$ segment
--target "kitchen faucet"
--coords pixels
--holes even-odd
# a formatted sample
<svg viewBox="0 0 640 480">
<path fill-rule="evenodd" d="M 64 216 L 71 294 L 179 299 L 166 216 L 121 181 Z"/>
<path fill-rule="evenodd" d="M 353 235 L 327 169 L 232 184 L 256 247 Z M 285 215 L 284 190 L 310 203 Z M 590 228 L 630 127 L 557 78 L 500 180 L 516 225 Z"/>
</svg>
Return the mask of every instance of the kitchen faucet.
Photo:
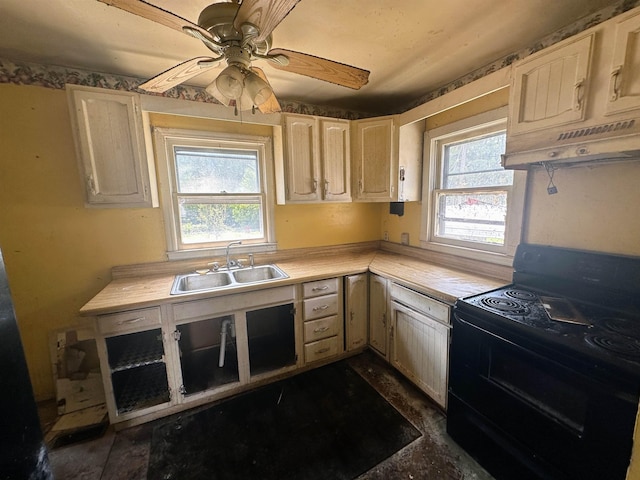
<svg viewBox="0 0 640 480">
<path fill-rule="evenodd" d="M 239 245 L 243 242 L 239 241 L 233 241 L 235 242 L 230 242 L 226 247 L 226 265 L 228 270 L 230 270 L 232 266 L 240 266 L 239 262 L 237 262 L 234 260 L 230 260 L 230 254 L 229 250 L 232 245 Z"/>
</svg>

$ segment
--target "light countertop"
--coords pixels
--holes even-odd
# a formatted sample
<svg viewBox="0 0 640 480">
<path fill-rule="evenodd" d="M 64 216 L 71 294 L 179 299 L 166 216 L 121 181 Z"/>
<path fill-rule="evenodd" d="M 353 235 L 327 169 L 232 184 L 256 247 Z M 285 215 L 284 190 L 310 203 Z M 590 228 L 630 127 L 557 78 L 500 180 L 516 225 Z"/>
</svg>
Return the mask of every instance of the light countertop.
<svg viewBox="0 0 640 480">
<path fill-rule="evenodd" d="M 80 313 L 87 316 L 115 312 L 153 305 L 186 301 L 252 291 L 332 277 L 355 274 L 370 271 L 412 288 L 449 304 L 453 304 L 457 298 L 479 293 L 503 286 L 509 282 L 453 269 L 427 262 L 413 257 L 382 251 L 338 253 L 334 255 L 308 256 L 278 261 L 274 263 L 287 274 L 288 278 L 255 285 L 243 285 L 230 290 L 223 290 L 176 295 L 169 294 L 176 274 L 163 274 L 115 279 L 80 309 Z"/>
</svg>

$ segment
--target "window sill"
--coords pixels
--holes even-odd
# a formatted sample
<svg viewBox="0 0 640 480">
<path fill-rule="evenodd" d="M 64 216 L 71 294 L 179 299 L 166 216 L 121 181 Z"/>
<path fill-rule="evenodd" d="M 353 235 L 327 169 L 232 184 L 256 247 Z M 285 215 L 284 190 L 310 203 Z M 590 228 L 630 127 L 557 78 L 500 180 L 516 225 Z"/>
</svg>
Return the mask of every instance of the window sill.
<svg viewBox="0 0 640 480">
<path fill-rule="evenodd" d="M 509 254 L 492 252 L 469 248 L 432 242 L 420 241 L 421 248 L 432 251 L 485 262 L 497 265 L 512 267 L 513 263 L 513 255 Z"/>
<path fill-rule="evenodd" d="M 170 261 L 175 260 L 182 260 L 214 257 L 226 255 L 226 247 L 217 247 L 215 248 L 210 248 L 175 251 L 168 251 L 167 256 Z M 264 243 L 261 244 L 234 245 L 231 250 L 235 259 L 239 255 L 254 253 L 263 253 L 277 251 L 277 243 Z"/>
</svg>

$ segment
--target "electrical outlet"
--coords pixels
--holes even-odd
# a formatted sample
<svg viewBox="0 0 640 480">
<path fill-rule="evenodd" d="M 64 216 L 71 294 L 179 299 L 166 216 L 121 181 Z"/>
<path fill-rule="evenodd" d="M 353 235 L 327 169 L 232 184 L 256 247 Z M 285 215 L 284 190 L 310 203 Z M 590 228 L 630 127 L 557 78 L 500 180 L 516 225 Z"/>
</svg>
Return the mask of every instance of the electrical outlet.
<svg viewBox="0 0 640 480">
<path fill-rule="evenodd" d="M 404 245 L 409 245 L 409 233 L 405 232 L 404 231 L 401 235 L 401 243 Z"/>
<path fill-rule="evenodd" d="M 389 235 L 387 231 L 384 231 L 383 237 L 384 241 L 389 241 Z"/>
</svg>

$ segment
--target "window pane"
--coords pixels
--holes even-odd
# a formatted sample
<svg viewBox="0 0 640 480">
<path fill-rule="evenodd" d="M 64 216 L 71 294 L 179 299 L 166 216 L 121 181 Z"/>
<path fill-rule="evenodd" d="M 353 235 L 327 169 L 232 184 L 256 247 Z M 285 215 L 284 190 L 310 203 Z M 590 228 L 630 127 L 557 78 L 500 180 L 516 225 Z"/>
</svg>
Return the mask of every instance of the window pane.
<svg viewBox="0 0 640 480">
<path fill-rule="evenodd" d="M 256 151 L 248 150 L 214 149 L 189 149 L 181 148 L 175 150 L 175 157 L 178 193 L 260 193 L 258 165 L 258 155 Z"/>
<path fill-rule="evenodd" d="M 436 225 L 436 236 L 496 245 L 504 245 L 505 223 L 507 208 L 507 192 L 452 194 L 440 192 L 437 196 L 438 211 Z"/>
<path fill-rule="evenodd" d="M 264 237 L 264 231 L 261 213 L 262 206 L 259 200 L 236 201 L 232 203 L 221 201 L 208 203 L 182 199 L 180 203 L 180 231 L 183 244 L 188 244 L 245 239 L 259 239 Z"/>
<path fill-rule="evenodd" d="M 507 171 L 502 168 L 500 155 L 505 152 L 506 133 L 500 133 L 492 135 L 456 143 L 445 145 L 443 151 L 443 183 L 442 188 L 448 189 L 455 188 L 468 188 L 488 186 L 500 186 L 511 185 L 513 181 L 513 171 Z"/>
</svg>

